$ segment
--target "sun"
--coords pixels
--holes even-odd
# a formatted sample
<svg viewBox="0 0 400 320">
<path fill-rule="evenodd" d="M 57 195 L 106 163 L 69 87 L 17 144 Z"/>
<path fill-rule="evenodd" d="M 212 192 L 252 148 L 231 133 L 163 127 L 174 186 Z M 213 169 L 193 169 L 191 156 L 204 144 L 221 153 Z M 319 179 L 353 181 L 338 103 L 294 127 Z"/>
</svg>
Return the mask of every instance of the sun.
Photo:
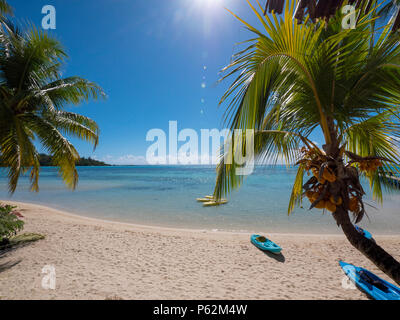
<svg viewBox="0 0 400 320">
<path fill-rule="evenodd" d="M 193 2 L 195 3 L 197 7 L 207 9 L 214 8 L 222 4 L 223 1 L 221 0 L 194 0 Z"/>
<path fill-rule="evenodd" d="M 217 28 L 214 26 L 221 20 L 217 18 L 226 12 L 223 10 L 225 6 L 229 4 L 232 0 L 180 0 L 181 7 L 179 8 L 180 12 L 179 17 L 183 19 L 189 23 L 194 24 L 199 27 L 206 36 L 211 35 Z"/>
</svg>

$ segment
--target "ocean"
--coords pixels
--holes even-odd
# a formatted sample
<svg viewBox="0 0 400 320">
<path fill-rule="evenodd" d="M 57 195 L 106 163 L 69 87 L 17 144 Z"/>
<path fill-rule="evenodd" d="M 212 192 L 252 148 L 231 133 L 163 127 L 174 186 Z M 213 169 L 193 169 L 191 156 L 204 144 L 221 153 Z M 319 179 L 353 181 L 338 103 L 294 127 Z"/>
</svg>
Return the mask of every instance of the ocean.
<svg viewBox="0 0 400 320">
<path fill-rule="evenodd" d="M 58 175 L 56 167 L 41 167 L 40 190 L 37 194 L 29 191 L 29 177 L 21 177 L 17 191 L 11 197 L 7 190 L 7 178 L 4 171 L 0 171 L 0 199 L 7 200 L 22 201 L 44 205 L 76 214 L 96 218 L 154 226 L 247 232 L 308 233 L 341 233 L 328 211 L 324 215 L 320 209 L 309 210 L 309 201 L 303 201 L 303 208 L 298 208 L 288 217 L 287 208 L 296 169 L 283 166 L 267 166 L 257 167 L 254 173 L 246 178 L 243 186 L 228 197 L 229 203 L 218 207 L 204 207 L 195 199 L 212 193 L 215 180 L 215 168 L 210 166 L 116 166 L 112 167 L 79 167 L 79 184 L 75 191 L 68 190 Z M 390 194 L 385 194 L 385 201 L 383 206 L 372 201 L 370 193 L 366 196 L 369 220 L 366 216 L 360 225 L 373 233 L 386 234 L 400 234 L 400 191 Z M 366 182 L 364 189 L 368 190 Z"/>
</svg>

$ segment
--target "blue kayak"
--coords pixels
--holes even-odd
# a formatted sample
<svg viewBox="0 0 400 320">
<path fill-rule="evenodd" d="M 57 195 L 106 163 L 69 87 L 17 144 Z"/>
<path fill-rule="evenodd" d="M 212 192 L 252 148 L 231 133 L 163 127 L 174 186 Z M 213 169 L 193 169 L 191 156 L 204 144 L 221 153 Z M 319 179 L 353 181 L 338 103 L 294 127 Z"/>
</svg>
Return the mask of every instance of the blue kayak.
<svg viewBox="0 0 400 320">
<path fill-rule="evenodd" d="M 372 240 L 374 240 L 371 233 L 364 229 L 356 225 L 354 225 L 357 231 L 362 234 L 365 238 Z"/>
<path fill-rule="evenodd" d="M 261 250 L 266 251 L 268 251 L 275 254 L 279 254 L 281 252 L 282 248 L 270 240 L 262 236 L 258 235 L 252 235 L 251 237 L 251 241 L 253 244 L 254 245 Z"/>
<path fill-rule="evenodd" d="M 363 291 L 372 298 L 376 300 L 400 300 L 400 289 L 394 285 L 380 278 L 374 274 L 367 270 L 361 267 L 357 267 L 351 264 L 340 261 L 339 263 L 341 267 L 345 273 L 356 286 Z"/>
</svg>

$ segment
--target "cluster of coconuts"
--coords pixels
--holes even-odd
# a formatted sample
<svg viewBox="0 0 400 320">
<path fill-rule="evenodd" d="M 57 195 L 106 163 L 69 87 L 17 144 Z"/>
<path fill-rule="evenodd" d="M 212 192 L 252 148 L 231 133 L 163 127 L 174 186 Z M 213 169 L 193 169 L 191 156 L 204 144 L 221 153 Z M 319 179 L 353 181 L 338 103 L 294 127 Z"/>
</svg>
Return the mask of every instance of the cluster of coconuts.
<svg viewBox="0 0 400 320">
<path fill-rule="evenodd" d="M 343 201 L 342 197 L 339 196 L 336 198 L 328 193 L 326 196 L 315 205 L 315 208 L 320 209 L 325 209 L 333 213 L 336 212 L 337 206 L 342 205 Z M 310 203 L 314 203 L 319 197 L 322 191 L 319 185 L 315 190 L 310 190 L 306 192 L 306 195 L 310 202 Z M 349 202 L 349 210 L 355 213 L 359 212 L 361 207 L 359 201 L 356 196 L 351 196 Z"/>
<path fill-rule="evenodd" d="M 321 163 L 327 160 L 315 149 L 307 150 L 305 147 L 301 150 L 304 155 L 303 161 L 306 165 L 305 167 L 306 171 L 311 172 L 318 181 L 318 184 L 304 194 L 312 204 L 319 199 L 324 189 L 325 182 L 334 183 L 337 179 L 333 169 L 325 167 L 321 175 L 320 170 Z M 322 200 L 319 201 L 315 206 L 315 208 L 322 209 L 326 209 L 331 212 L 336 212 L 337 206 L 343 205 L 343 199 L 339 195 L 336 199 L 332 194 L 327 193 Z M 377 159 L 362 159 L 364 160 L 354 162 L 358 162 L 360 171 L 364 171 L 368 174 L 373 174 L 377 169 L 383 165 L 381 160 Z M 357 197 L 350 193 L 348 208 L 352 213 L 358 213 L 361 208 L 361 203 Z"/>
<path fill-rule="evenodd" d="M 314 203 L 320 196 L 323 191 L 323 186 L 327 182 L 333 183 L 338 179 L 331 168 L 327 167 L 325 168 L 320 176 L 320 166 L 318 163 L 324 162 L 324 159 L 320 159 L 320 155 L 314 149 L 310 150 L 303 149 L 302 151 L 307 159 L 306 165 L 305 169 L 309 172 L 311 171 L 315 178 L 318 180 L 319 184 L 314 187 L 313 189 L 309 190 L 305 194 L 311 203 Z M 344 202 L 340 196 L 336 200 L 333 195 L 328 194 L 314 206 L 315 208 L 322 209 L 326 209 L 332 212 L 335 212 L 337 206 L 342 204 Z M 313 160 L 308 160 L 311 158 Z"/>
<path fill-rule="evenodd" d="M 337 178 L 330 168 L 325 168 L 321 176 L 320 175 L 318 168 L 314 167 L 311 170 L 314 176 L 318 179 L 319 184 L 314 189 L 306 191 L 306 195 L 310 202 L 313 203 L 318 199 L 323 191 L 323 185 L 327 182 L 335 182 Z M 315 205 L 315 208 L 322 209 L 326 209 L 331 212 L 335 212 L 337 207 L 343 203 L 343 199 L 340 197 L 336 198 L 328 193 L 327 192 L 326 196 Z"/>
<path fill-rule="evenodd" d="M 314 208 L 322 209 L 326 209 L 331 212 L 335 212 L 338 206 L 342 204 L 343 200 L 340 196 L 335 199 L 336 198 L 332 195 L 328 194 L 314 206 L 316 207 Z M 322 192 L 321 188 L 317 187 L 316 190 L 310 190 L 305 193 L 307 197 L 311 203 L 315 202 L 319 197 L 321 192 Z"/>
<path fill-rule="evenodd" d="M 313 175 L 317 178 L 319 183 L 323 185 L 324 183 L 325 185 L 326 181 L 331 182 L 331 183 L 336 181 L 336 176 L 329 168 L 325 168 L 321 177 L 320 178 L 319 170 L 316 168 L 311 168 Z"/>
<path fill-rule="evenodd" d="M 319 185 L 312 189 L 307 191 L 305 195 L 306 195 L 310 202 L 313 203 L 318 199 L 321 194 L 323 190 L 323 185 L 327 182 L 335 182 L 337 178 L 330 168 L 325 168 L 322 175 L 320 176 L 318 168 L 314 167 L 311 170 L 314 176 L 318 179 Z M 315 208 L 322 209 L 326 209 L 331 212 L 335 212 L 338 206 L 342 205 L 343 200 L 340 196 L 336 198 L 328 193 L 326 196 L 315 205 Z M 377 159 L 372 160 L 364 160 L 359 163 L 360 170 L 365 171 L 371 173 L 375 172 L 382 164 L 381 160 Z M 350 195 L 349 200 L 349 205 L 348 209 L 352 212 L 356 213 L 360 211 L 361 205 L 358 198 L 356 196 Z"/>
<path fill-rule="evenodd" d="M 378 159 L 373 159 L 375 160 L 364 160 L 359 162 L 359 168 L 360 170 L 371 174 L 372 173 L 374 173 L 378 168 L 382 166 L 382 161 Z"/>
</svg>

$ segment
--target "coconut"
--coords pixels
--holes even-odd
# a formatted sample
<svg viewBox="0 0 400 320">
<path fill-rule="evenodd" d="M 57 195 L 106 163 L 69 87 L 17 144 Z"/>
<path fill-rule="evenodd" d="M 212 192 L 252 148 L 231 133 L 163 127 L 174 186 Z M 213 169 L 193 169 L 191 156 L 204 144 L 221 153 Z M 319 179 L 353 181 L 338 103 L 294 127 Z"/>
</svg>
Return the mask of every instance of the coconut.
<svg viewBox="0 0 400 320">
<path fill-rule="evenodd" d="M 323 174 L 323 178 L 328 181 L 331 182 L 331 183 L 336 181 L 336 177 L 328 168 L 324 170 Z"/>
<path fill-rule="evenodd" d="M 335 205 L 337 206 L 342 204 L 343 202 L 342 198 L 339 195 L 335 201 L 335 197 L 333 195 L 331 196 L 330 197 L 330 202 Z"/>
<path fill-rule="evenodd" d="M 357 212 L 359 208 L 359 206 L 358 199 L 356 197 L 352 197 L 349 202 L 349 210 L 353 212 Z"/>
<path fill-rule="evenodd" d="M 326 201 L 324 200 L 322 200 L 316 204 L 315 207 L 316 208 L 320 209 L 324 209 L 326 205 Z"/>
<path fill-rule="evenodd" d="M 326 180 L 324 177 L 320 178 L 319 175 L 319 170 L 317 168 L 313 168 L 312 171 L 313 175 L 317 178 L 319 183 L 321 184 L 325 184 Z"/>
<path fill-rule="evenodd" d="M 334 212 L 335 212 L 337 208 L 336 205 L 329 201 L 326 201 L 325 206 L 326 209 L 333 213 Z"/>
<path fill-rule="evenodd" d="M 311 202 L 315 202 L 318 198 L 319 197 L 319 193 L 315 192 L 314 192 L 310 200 Z"/>
<path fill-rule="evenodd" d="M 311 200 L 313 196 L 314 192 L 310 190 L 308 190 L 305 195 L 307 196 L 307 198 Z"/>
</svg>

